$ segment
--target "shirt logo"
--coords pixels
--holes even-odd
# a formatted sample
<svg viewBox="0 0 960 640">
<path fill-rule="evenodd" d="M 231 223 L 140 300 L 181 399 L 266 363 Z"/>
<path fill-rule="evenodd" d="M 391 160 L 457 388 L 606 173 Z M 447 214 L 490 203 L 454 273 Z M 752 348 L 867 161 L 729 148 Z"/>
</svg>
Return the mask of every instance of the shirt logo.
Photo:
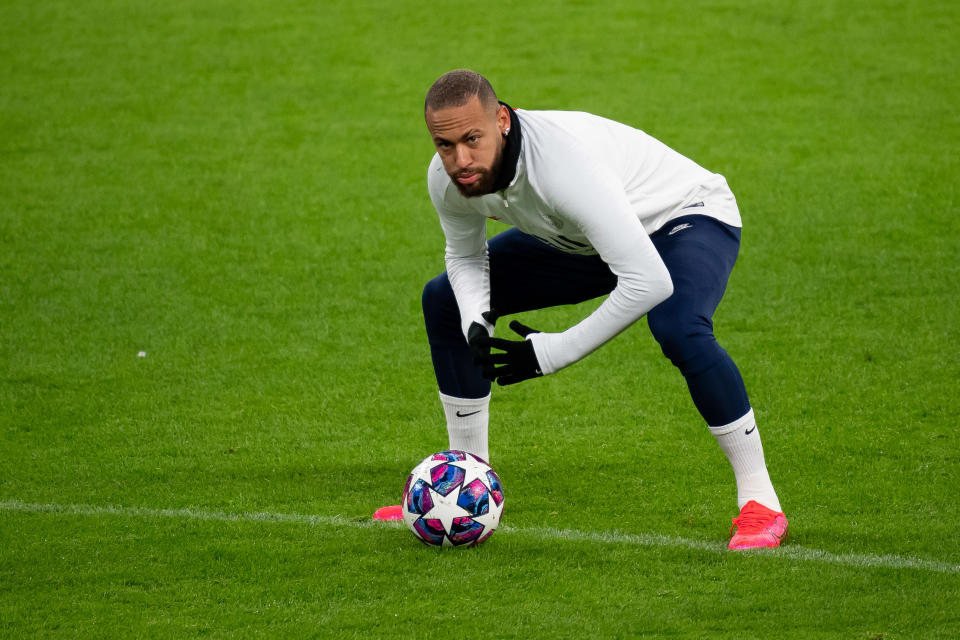
<svg viewBox="0 0 960 640">
<path fill-rule="evenodd" d="M 689 223 L 685 223 L 678 225 L 671 229 L 668 233 L 668 235 L 673 235 L 678 232 L 693 227 L 693 225 Z"/>
</svg>

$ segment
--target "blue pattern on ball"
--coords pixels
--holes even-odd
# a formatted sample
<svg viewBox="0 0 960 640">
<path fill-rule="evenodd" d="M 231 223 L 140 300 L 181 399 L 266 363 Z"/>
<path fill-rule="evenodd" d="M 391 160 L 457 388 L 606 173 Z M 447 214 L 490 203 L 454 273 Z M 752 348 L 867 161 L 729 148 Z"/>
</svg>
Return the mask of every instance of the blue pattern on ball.
<svg viewBox="0 0 960 640">
<path fill-rule="evenodd" d="M 470 518 L 463 517 L 454 519 L 449 536 L 450 541 L 457 546 L 470 544 L 476 541 L 482 533 L 484 526 Z"/>
<path fill-rule="evenodd" d="M 486 473 L 486 475 L 490 488 L 490 493 L 498 507 L 503 501 L 503 492 L 499 477 L 497 475 L 492 469 Z"/>
<path fill-rule="evenodd" d="M 448 495 L 452 491 L 462 483 L 465 477 L 465 470 L 453 464 L 441 464 L 431 469 L 431 480 L 434 491 L 444 496 Z"/>
<path fill-rule="evenodd" d="M 447 450 L 449 451 L 444 451 L 433 454 L 431 460 L 453 462 L 466 460 L 466 453 L 458 450 Z"/>
<path fill-rule="evenodd" d="M 468 485 L 462 489 L 457 500 L 457 504 L 464 509 L 472 516 L 482 515 L 488 512 L 489 508 L 489 496 L 487 488 L 480 479 L 476 479 Z"/>
<path fill-rule="evenodd" d="M 430 494 L 429 485 L 422 480 L 417 480 L 409 492 L 407 499 L 407 510 L 411 513 L 422 515 L 430 511 L 433 507 L 433 500 Z"/>
<path fill-rule="evenodd" d="M 441 546 L 445 535 L 444 530 L 440 521 L 435 519 L 425 520 L 419 517 L 413 524 L 415 531 L 420 539 L 426 543 L 435 546 Z"/>
</svg>

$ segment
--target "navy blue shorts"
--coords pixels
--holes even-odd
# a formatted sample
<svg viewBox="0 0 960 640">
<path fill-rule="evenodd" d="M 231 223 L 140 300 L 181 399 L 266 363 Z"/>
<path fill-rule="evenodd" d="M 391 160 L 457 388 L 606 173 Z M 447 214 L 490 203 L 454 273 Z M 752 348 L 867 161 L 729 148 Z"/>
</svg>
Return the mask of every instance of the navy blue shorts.
<svg viewBox="0 0 960 640">
<path fill-rule="evenodd" d="M 749 401 L 738 369 L 713 336 L 713 315 L 723 295 L 739 250 L 740 229 L 706 216 L 692 215 L 673 219 L 650 237 L 672 277 L 674 294 L 647 314 L 649 328 L 663 351 L 685 377 L 694 402 L 708 424 L 715 426 L 730 423 L 749 411 Z M 611 293 L 617 279 L 600 257 L 568 254 L 518 230 L 512 228 L 489 239 L 491 306 L 499 317 L 558 305 L 575 304 Z M 458 308 L 445 272 L 430 282 L 424 290 L 424 313 L 440 391 L 457 397 L 481 397 L 489 393 L 489 384 L 476 371 L 462 335 Z"/>
<path fill-rule="evenodd" d="M 608 294 L 616 286 L 616 278 L 600 257 L 568 254 L 516 229 L 510 229 L 490 239 L 489 244 L 491 287 L 491 306 L 500 316 L 565 304 L 574 304 Z M 689 313 L 703 317 L 711 317 L 725 291 L 726 283 L 739 251 L 740 229 L 706 216 L 690 215 L 673 220 L 652 235 L 651 239 L 666 265 L 674 284 L 674 295 L 651 312 L 651 316 L 664 305 L 677 311 L 676 304 L 681 300 Z"/>
</svg>

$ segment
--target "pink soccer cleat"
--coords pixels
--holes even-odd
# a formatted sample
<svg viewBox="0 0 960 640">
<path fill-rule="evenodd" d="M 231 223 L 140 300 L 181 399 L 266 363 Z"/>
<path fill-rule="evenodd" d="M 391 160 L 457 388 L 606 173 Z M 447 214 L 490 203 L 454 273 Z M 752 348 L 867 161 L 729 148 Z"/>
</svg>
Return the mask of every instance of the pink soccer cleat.
<svg viewBox="0 0 960 640">
<path fill-rule="evenodd" d="M 391 505 L 389 506 L 385 506 L 377 509 L 373 515 L 373 520 L 391 521 L 402 520 L 403 517 L 401 505 Z"/>
<path fill-rule="evenodd" d="M 738 516 L 732 519 L 731 538 L 728 546 L 729 550 L 738 550 L 779 547 L 788 534 L 788 522 L 783 512 L 777 512 L 751 500 L 744 505 Z"/>
</svg>

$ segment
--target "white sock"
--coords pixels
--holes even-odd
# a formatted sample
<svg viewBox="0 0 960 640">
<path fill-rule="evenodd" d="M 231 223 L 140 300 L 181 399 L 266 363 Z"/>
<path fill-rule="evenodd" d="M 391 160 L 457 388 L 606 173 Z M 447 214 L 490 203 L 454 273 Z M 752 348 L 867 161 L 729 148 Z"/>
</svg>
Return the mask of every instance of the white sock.
<svg viewBox="0 0 960 640">
<path fill-rule="evenodd" d="M 473 399 L 455 397 L 446 395 L 441 392 L 440 397 L 444 410 L 446 418 L 450 450 L 463 450 L 472 453 L 489 462 L 488 441 L 488 431 L 490 394 L 483 398 Z"/>
<path fill-rule="evenodd" d="M 736 481 L 738 497 L 738 508 L 742 508 L 748 501 L 753 500 L 777 512 L 782 511 L 780 504 L 766 468 L 761 441 L 752 408 L 744 416 L 729 424 L 709 428 L 732 465 Z"/>
</svg>

